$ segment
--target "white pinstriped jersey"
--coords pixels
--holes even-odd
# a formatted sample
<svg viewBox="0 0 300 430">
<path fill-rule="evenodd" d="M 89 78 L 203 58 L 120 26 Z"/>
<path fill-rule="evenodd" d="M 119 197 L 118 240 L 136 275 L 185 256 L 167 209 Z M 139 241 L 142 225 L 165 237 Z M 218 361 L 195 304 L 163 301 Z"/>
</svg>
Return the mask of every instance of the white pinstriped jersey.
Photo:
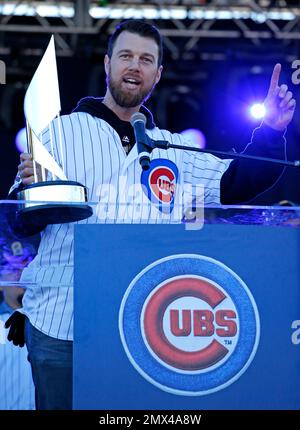
<svg viewBox="0 0 300 430">
<path fill-rule="evenodd" d="M 123 222 L 128 223 L 168 223 L 181 222 L 182 211 L 173 210 L 171 214 L 160 212 L 148 199 L 141 187 L 141 174 L 136 145 L 127 156 L 118 134 L 106 121 L 83 112 L 80 112 L 61 117 L 61 129 L 62 145 L 64 149 L 62 162 L 58 143 L 59 129 L 57 120 L 51 128 L 54 141 L 54 157 L 63 168 L 68 179 L 80 182 L 89 189 L 89 201 L 98 201 L 112 204 L 99 207 L 97 213 L 79 224 Z M 66 340 L 73 340 L 73 223 L 57 225 L 49 225 L 43 232 L 37 256 L 23 272 L 21 280 L 36 283 L 36 285 L 27 288 L 23 301 L 23 311 L 37 329 L 50 336 Z M 221 160 L 210 154 L 198 153 L 171 149 L 165 150 L 155 149 L 152 153 L 152 159 L 164 159 L 175 163 L 178 169 L 178 182 L 175 191 L 175 206 L 190 207 L 192 200 L 198 200 L 197 186 L 202 185 L 204 189 L 204 201 L 206 205 L 220 204 L 220 179 L 232 160 Z M 153 140 L 166 140 L 172 143 L 189 146 L 191 144 L 183 136 L 155 128 L 146 132 Z M 50 151 L 49 130 L 43 134 L 43 143 Z M 127 207 L 119 203 L 132 201 L 133 184 L 136 184 L 134 191 L 134 202 Z M 202 194 L 199 198 L 203 203 Z"/>
<path fill-rule="evenodd" d="M 17 347 L 7 340 L 7 335 L 8 329 L 4 329 L 4 324 L 11 314 L 7 312 L 0 314 L 0 410 L 30 410 L 35 409 L 34 392 L 34 387 L 32 379 L 31 368 L 29 363 L 27 360 L 27 350 L 26 345 L 22 348 Z"/>
</svg>

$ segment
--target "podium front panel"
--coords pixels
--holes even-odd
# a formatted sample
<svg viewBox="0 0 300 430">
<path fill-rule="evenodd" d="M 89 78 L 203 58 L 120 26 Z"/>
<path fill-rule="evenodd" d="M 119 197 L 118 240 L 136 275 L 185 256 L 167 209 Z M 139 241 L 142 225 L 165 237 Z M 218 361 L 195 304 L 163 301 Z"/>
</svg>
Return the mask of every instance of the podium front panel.
<svg viewBox="0 0 300 430">
<path fill-rule="evenodd" d="M 299 409 L 300 375 L 300 267 L 299 263 L 300 229 L 296 228 L 256 225 L 206 225 L 201 229 L 188 231 L 184 225 L 142 225 L 78 225 L 75 229 L 75 275 L 74 409 L 100 409 L 104 410 L 139 409 L 177 410 L 218 409 Z"/>
</svg>

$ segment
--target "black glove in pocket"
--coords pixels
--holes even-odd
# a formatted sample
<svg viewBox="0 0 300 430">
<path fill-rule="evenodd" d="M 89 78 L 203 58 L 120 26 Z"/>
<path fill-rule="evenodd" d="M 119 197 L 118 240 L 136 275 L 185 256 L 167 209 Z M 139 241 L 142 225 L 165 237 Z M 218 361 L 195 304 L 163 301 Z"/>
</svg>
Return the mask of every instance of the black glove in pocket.
<svg viewBox="0 0 300 430">
<path fill-rule="evenodd" d="M 14 345 L 18 346 L 23 347 L 25 343 L 25 315 L 17 311 L 15 311 L 8 319 L 5 323 L 5 328 L 9 328 L 9 330 L 7 338 L 8 340 L 13 342 Z"/>
</svg>

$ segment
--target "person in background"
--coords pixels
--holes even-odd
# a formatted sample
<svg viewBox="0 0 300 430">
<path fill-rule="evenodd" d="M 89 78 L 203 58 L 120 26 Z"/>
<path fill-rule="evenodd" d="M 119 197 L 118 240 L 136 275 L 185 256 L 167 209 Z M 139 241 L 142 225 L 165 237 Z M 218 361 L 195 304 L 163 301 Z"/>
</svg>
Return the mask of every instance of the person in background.
<svg viewBox="0 0 300 430">
<path fill-rule="evenodd" d="M 25 290 L 18 284 L 23 268 L 32 260 L 35 253 L 35 243 L 21 242 L 12 237 L 7 230 L 1 224 L 0 231 L 0 248 L 1 252 L 0 265 L 0 280 L 1 284 L 0 291 L 0 410 L 31 410 L 35 409 L 35 392 L 30 364 L 27 358 L 27 347 L 21 348 L 24 344 L 22 340 L 17 342 L 20 338 L 18 333 L 14 332 L 15 339 L 13 344 L 7 340 L 8 331 L 5 327 L 5 323 L 14 313 L 14 312 L 22 307 L 22 301 Z M 22 320 L 22 313 L 18 314 Z M 13 346 L 18 344 L 19 347 Z"/>
<path fill-rule="evenodd" d="M 27 359 L 27 348 L 17 347 L 7 340 L 8 331 L 4 326 L 5 323 L 15 310 L 21 308 L 22 304 L 22 298 L 24 294 L 24 289 L 17 286 L 2 286 L 0 296 L 0 410 L 31 410 L 35 409 L 35 393 L 30 364 Z M 8 275 L 5 275 L 5 279 L 8 280 Z M 2 282 L 4 280 L 3 276 L 0 277 Z"/>
</svg>

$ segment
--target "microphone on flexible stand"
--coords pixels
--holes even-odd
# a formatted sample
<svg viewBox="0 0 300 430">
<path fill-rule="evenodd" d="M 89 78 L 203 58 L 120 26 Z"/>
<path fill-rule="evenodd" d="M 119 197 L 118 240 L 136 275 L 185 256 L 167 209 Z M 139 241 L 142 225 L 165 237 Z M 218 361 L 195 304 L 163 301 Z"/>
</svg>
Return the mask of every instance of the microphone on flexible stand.
<svg viewBox="0 0 300 430">
<path fill-rule="evenodd" d="M 146 118 L 144 114 L 140 112 L 135 112 L 131 117 L 130 122 L 134 130 L 135 138 L 137 146 L 137 149 L 139 157 L 139 162 L 143 170 L 148 170 L 150 162 L 150 154 L 153 148 L 151 144 L 151 140 L 146 134 L 145 128 L 146 122 Z"/>
<path fill-rule="evenodd" d="M 210 149 L 209 150 L 197 147 L 193 147 L 182 145 L 172 144 L 167 141 L 161 140 L 152 140 L 152 149 L 157 148 L 166 150 L 171 148 L 176 149 L 205 153 L 213 154 L 219 156 L 224 156 L 228 158 L 239 159 L 246 159 L 271 163 L 276 164 L 287 167 L 291 167 L 300 168 L 300 160 L 291 161 L 271 158 L 267 157 L 257 156 L 239 153 L 227 151 L 214 150 Z"/>
</svg>

